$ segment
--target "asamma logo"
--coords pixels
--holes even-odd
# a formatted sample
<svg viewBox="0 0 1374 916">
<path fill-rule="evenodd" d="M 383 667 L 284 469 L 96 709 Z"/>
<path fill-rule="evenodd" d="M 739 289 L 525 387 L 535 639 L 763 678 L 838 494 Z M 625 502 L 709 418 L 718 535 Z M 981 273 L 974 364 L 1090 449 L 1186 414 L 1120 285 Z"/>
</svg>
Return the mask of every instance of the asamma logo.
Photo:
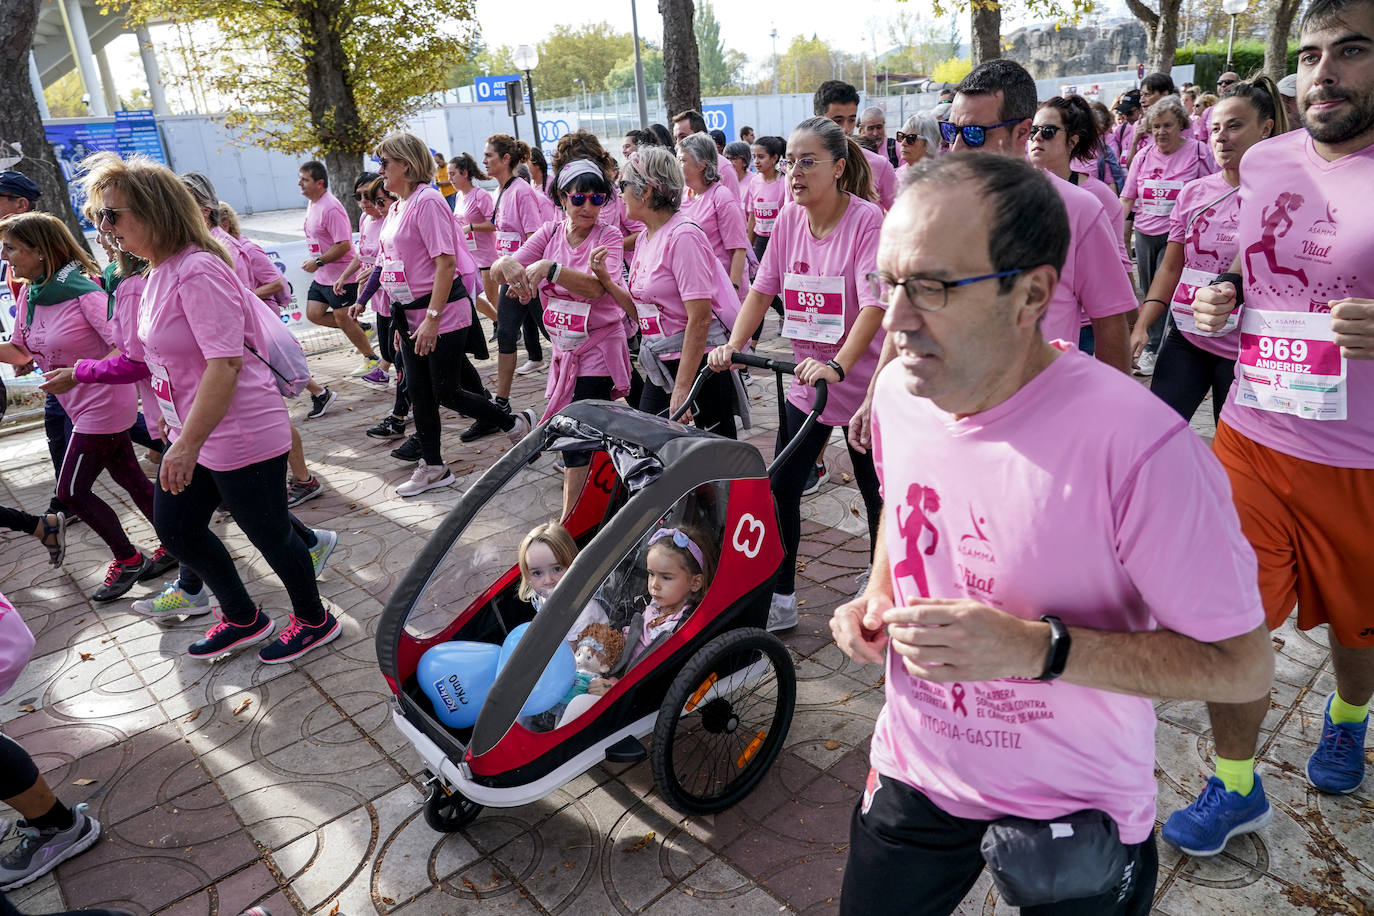
<svg viewBox="0 0 1374 916">
<path fill-rule="evenodd" d="M 970 505 L 969 509 L 970 519 L 974 533 L 962 535 L 958 548 L 959 553 L 964 556 L 986 562 L 995 565 L 995 557 L 990 540 L 983 531 L 981 526 L 986 523 L 986 518 L 978 518 Z"/>
</svg>

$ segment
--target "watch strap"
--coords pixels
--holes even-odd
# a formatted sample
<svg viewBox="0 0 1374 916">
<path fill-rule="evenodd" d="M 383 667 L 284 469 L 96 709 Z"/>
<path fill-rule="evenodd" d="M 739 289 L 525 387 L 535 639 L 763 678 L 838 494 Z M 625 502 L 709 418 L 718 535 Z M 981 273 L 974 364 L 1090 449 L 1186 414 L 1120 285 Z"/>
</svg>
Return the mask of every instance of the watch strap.
<svg viewBox="0 0 1374 916">
<path fill-rule="evenodd" d="M 1042 681 L 1051 681 L 1061 676 L 1065 670 L 1071 645 L 1071 639 L 1068 629 L 1058 617 L 1051 615 L 1042 615 L 1039 620 L 1048 624 L 1051 629 L 1050 645 L 1044 669 L 1036 679 Z"/>
</svg>

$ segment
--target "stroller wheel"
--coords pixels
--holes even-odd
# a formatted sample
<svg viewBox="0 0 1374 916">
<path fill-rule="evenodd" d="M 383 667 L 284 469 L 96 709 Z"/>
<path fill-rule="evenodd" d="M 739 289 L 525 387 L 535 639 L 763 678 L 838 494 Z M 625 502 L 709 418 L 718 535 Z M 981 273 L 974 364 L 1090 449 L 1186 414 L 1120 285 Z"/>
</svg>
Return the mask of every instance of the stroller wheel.
<svg viewBox="0 0 1374 916">
<path fill-rule="evenodd" d="M 657 787 L 674 809 L 690 815 L 713 814 L 733 806 L 756 787 L 780 751 L 794 711 L 796 688 L 795 672 L 789 652 L 777 638 L 758 628 L 744 628 L 717 636 L 688 660 L 671 685 L 656 722 L 651 763 Z"/>
<path fill-rule="evenodd" d="M 482 806 L 469 800 L 456 791 L 449 791 L 437 780 L 432 786 L 424 806 L 424 817 L 427 824 L 433 829 L 439 832 L 449 833 L 458 831 L 472 822 L 482 810 Z"/>
</svg>

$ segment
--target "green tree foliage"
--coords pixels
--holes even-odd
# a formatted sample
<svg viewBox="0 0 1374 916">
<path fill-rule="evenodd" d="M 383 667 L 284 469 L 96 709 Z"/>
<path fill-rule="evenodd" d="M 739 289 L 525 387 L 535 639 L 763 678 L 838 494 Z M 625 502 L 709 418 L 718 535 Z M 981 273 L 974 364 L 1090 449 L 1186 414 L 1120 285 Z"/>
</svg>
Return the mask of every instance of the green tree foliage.
<svg viewBox="0 0 1374 916">
<path fill-rule="evenodd" d="M 970 14 L 970 41 L 974 65 L 1001 55 L 1000 25 L 1004 4 L 996 0 L 931 0 L 930 8 L 933 16 L 939 18 L 966 11 Z M 1018 8 L 1038 18 L 1052 19 L 1063 24 L 1076 24 L 1083 15 L 1093 11 L 1097 0 L 1019 0 Z M 957 46 L 950 54 L 957 54 Z"/>
<path fill-rule="evenodd" d="M 84 89 L 79 72 L 73 69 L 44 89 L 44 96 L 51 118 L 66 118 L 89 117 L 91 112 L 83 99 Z"/>
<path fill-rule="evenodd" d="M 957 22 L 953 27 L 955 49 L 950 49 L 949 32 L 942 30 L 936 20 L 926 18 L 914 7 L 902 6 L 886 22 L 884 31 L 889 45 L 893 50 L 882 57 L 881 66 L 891 72 L 929 75 L 940 62 L 957 54 L 958 36 Z"/>
<path fill-rule="evenodd" d="M 1175 65 L 1193 64 L 1195 68 L 1195 81 L 1199 86 L 1212 87 L 1220 73 L 1226 71 L 1226 40 L 1221 38 L 1203 45 L 1190 45 L 1179 49 L 1175 57 Z M 1266 48 L 1264 40 L 1251 39 L 1234 43 L 1232 58 L 1232 69 L 1244 78 L 1258 73 L 1264 70 Z M 1286 64 L 1288 72 L 1297 72 L 1297 42 L 1289 42 Z"/>
<path fill-rule="evenodd" d="M 731 94 L 740 91 L 736 81 L 742 69 L 747 63 L 747 57 L 739 52 L 727 49 L 720 35 L 720 25 L 710 0 L 702 0 L 696 7 L 693 28 L 698 43 L 701 88 L 703 93 L 712 95 Z"/>
<path fill-rule="evenodd" d="M 537 97 L 549 98 L 573 96 L 584 86 L 591 90 L 604 85 L 608 75 L 620 61 L 633 55 L 633 42 L 629 33 L 616 31 L 609 23 L 602 22 L 573 29 L 565 25 L 557 26 L 547 38 L 538 44 L 539 64 L 533 75 Z"/>
<path fill-rule="evenodd" d="M 809 39 L 801 35 L 795 36 L 786 50 L 779 52 L 777 65 L 778 87 L 780 93 L 811 93 L 821 82 L 832 79 L 845 79 L 857 86 L 860 81 L 863 65 L 859 57 L 834 49 L 814 32 Z M 772 92 L 772 74 L 768 72 L 753 90 L 759 92 Z"/>
<path fill-rule="evenodd" d="M 627 89 L 633 89 L 635 85 L 633 50 L 629 55 L 617 63 L 607 75 L 604 84 L 606 90 Z M 646 86 L 664 82 L 664 63 L 662 50 L 651 47 L 641 48 L 641 58 L 644 71 L 644 78 Z"/>
</svg>

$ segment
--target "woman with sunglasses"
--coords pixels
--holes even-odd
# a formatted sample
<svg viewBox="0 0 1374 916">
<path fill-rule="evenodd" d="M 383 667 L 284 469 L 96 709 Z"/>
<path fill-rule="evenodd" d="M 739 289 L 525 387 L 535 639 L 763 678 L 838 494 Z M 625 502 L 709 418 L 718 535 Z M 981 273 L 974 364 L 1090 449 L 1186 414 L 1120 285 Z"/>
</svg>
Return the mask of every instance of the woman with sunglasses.
<svg viewBox="0 0 1374 916">
<path fill-rule="evenodd" d="M 1147 111 L 1144 123 L 1154 142 L 1142 147 L 1131 163 L 1121 197 L 1128 233 L 1133 232 L 1138 277 L 1141 289 L 1149 290 L 1163 258 L 1168 240 L 1171 214 L 1186 183 L 1216 172 L 1216 164 L 1210 152 L 1196 140 L 1186 134 L 1191 120 L 1177 97 L 1171 95 L 1158 100 Z M 1137 372 L 1144 376 L 1152 376 L 1165 327 L 1167 315 L 1161 314 L 1148 328 L 1148 341 L 1137 359 Z"/>
<path fill-rule="evenodd" d="M 927 112 L 923 112 L 908 117 L 900 130 L 895 134 L 901 164 L 895 172 L 899 189 L 907 170 L 925 157 L 937 154 L 941 143 L 939 123 L 935 116 Z"/>
<path fill-rule="evenodd" d="M 122 343 L 116 322 L 111 321 L 112 299 L 94 280 L 101 272 L 60 220 L 48 214 L 29 212 L 0 219 L 0 257 L 9 262 L 11 274 L 24 282 L 17 304 L 12 341 L 0 344 L 0 360 L 20 367 L 34 360 L 40 369 L 54 376 L 42 388 L 55 395 L 74 424 L 57 478 L 57 499 L 87 523 L 113 553 L 103 582 L 90 596 L 101 603 L 119 598 L 140 581 L 152 579 L 176 565 L 176 559 L 160 547 L 154 554 L 145 554 L 131 542 L 115 511 L 93 491 L 95 480 L 106 470 L 150 522 L 153 517 L 153 486 L 137 462 L 129 432 L 138 416 L 137 392 L 132 384 L 78 386 L 68 383 L 71 368 L 83 360 L 100 360 Z"/>
<path fill-rule="evenodd" d="M 169 446 L 163 457 L 154 498 L 154 526 L 172 551 L 208 584 L 222 608 L 222 620 L 186 650 L 190 656 L 208 660 L 270 638 L 277 625 L 250 597 L 226 548 L 208 528 L 214 512 L 222 503 L 284 584 L 292 605 L 290 625 L 257 655 L 265 663 L 286 663 L 336 638 L 341 628 L 320 599 L 311 552 L 291 522 L 283 486 L 291 438 L 288 414 L 267 362 L 247 349 L 266 354 L 274 317 L 233 275 L 231 255 L 209 234 L 201 209 L 184 183 L 165 167 L 138 156 L 123 160 L 107 152 L 92 159 L 83 182 L 92 205 L 99 208 L 101 229 L 111 232 L 120 249 L 150 261 L 150 270 L 139 308 L 139 333 Z"/>
<path fill-rule="evenodd" d="M 387 190 L 399 198 L 382 227 L 378 259 L 382 286 L 391 298 L 393 321 L 413 409 L 421 458 L 410 480 L 397 487 L 397 494 L 408 498 L 455 481 L 442 459 L 440 404 L 508 434 L 516 443 L 532 428 L 533 410 L 515 416 L 490 401 L 463 348 L 473 314 L 465 284 L 475 289 L 480 280 L 475 263 L 459 239 L 458 226 L 444 199 L 431 187 L 433 164 L 421 139 L 404 131 L 386 136 L 376 149 Z"/>
<path fill-rule="evenodd" d="M 611 158 L 603 151 L 598 159 L 582 158 L 559 164 L 554 183 L 554 196 L 566 216 L 549 222 L 536 231 L 514 255 L 499 259 L 493 267 L 495 278 L 523 301 L 544 303 L 543 323 L 549 332 L 553 352 L 546 389 L 545 420 L 573 402 L 590 399 L 613 400 L 626 396 L 630 387 L 629 352 L 625 332 L 625 318 L 635 318 L 607 289 L 620 281 L 623 250 L 620 231 L 599 218 L 611 198 Z M 584 453 L 565 452 L 563 507 L 565 517 L 585 481 L 591 456 Z"/>
<path fill-rule="evenodd" d="M 768 630 L 786 629 L 796 625 L 795 562 L 801 534 L 800 503 L 809 473 L 836 426 L 848 426 L 877 368 L 882 342 L 878 334 L 886 307 L 866 278 L 874 271 L 884 211 L 868 199 L 871 186 L 867 161 L 860 146 L 829 118 L 817 117 L 802 121 L 788 140 L 786 169 L 795 205 L 783 209 L 757 276 L 728 343 L 711 351 L 708 364 L 719 373 L 729 368 L 732 355 L 748 346 L 749 332 L 763 316 L 773 295 L 782 295 L 785 308 L 783 335 L 791 340 L 798 364 L 794 382 L 787 393 L 786 424 L 777 431 L 778 452 L 798 433 L 815 402 L 815 383 L 824 378 L 829 396 L 819 421 L 771 480 L 786 554 L 776 583 L 768 620 Z M 866 508 L 872 550 L 881 508 L 881 496 L 871 453 L 860 453 L 849 445 L 850 458 Z"/>
<path fill-rule="evenodd" d="M 1131 341 L 1133 352 L 1142 352 L 1147 340 L 1146 329 L 1168 309 L 1174 317 L 1152 378 L 1150 389 L 1189 421 L 1210 391 L 1215 421 L 1219 418 L 1233 380 L 1240 339 L 1238 311 L 1221 334 L 1205 334 L 1197 329 L 1192 312 L 1193 292 L 1214 282 L 1217 275 L 1227 271 L 1239 250 L 1234 229 L 1239 211 L 1239 172 L 1245 151 L 1263 139 L 1287 131 L 1287 116 L 1275 83 L 1263 76 L 1234 86 L 1214 108 L 1211 152 L 1220 171 L 1185 186 L 1171 215 L 1168 243 L 1163 260 L 1148 290 Z"/>
<path fill-rule="evenodd" d="M 642 147 L 623 169 L 620 185 L 628 216 L 646 226 L 635 247 L 627 290 L 615 284 L 610 290 L 624 310 L 635 313 L 642 336 L 638 358 L 646 378 L 638 409 L 650 414 L 669 415 L 683 406 L 710 346 L 724 342 L 738 314 L 739 300 L 705 233 L 679 210 L 684 189 L 683 171 L 669 147 Z M 705 384 L 698 400 L 681 416 L 680 420 L 734 439 L 738 392 L 734 373 L 719 373 Z"/>
<path fill-rule="evenodd" d="M 717 154 L 714 140 L 707 133 L 696 133 L 683 138 L 677 145 L 678 161 L 684 176 L 686 191 L 682 203 L 682 212 L 703 230 L 711 244 L 715 255 L 725 269 L 741 300 L 746 290 L 745 270 L 748 263 L 746 250 L 749 246 L 744 217 L 738 197 L 727 188 L 717 169 Z"/>
</svg>

